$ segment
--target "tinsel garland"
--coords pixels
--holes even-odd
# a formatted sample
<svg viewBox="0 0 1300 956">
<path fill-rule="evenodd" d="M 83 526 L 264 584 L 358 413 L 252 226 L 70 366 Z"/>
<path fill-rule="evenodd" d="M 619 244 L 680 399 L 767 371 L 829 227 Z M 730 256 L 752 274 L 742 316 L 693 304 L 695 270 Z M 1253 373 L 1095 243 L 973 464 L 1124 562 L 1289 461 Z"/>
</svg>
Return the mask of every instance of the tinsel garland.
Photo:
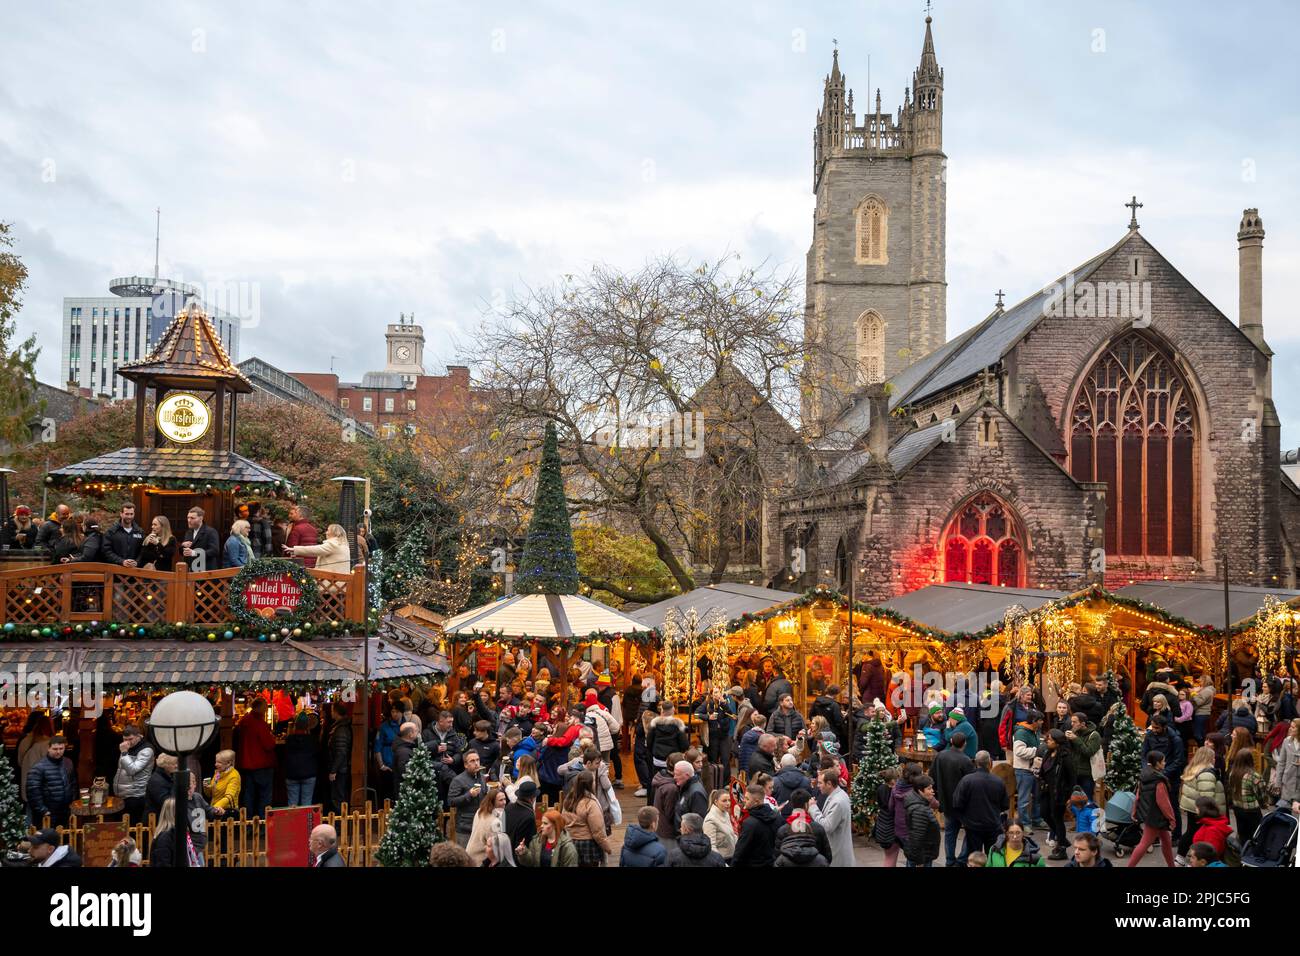
<svg viewBox="0 0 1300 956">
<path fill-rule="evenodd" d="M 308 622 L 292 627 L 280 623 L 261 620 L 258 626 L 248 627 L 234 623 L 216 625 L 191 624 L 183 622 L 156 624 L 137 624 L 118 622 L 68 622 L 37 625 L 20 625 L 7 621 L 0 630 L 0 641 L 75 642 L 98 639 L 133 641 L 165 640 L 218 642 L 238 639 L 275 642 L 288 637 L 304 640 L 320 637 L 369 634 L 376 630 L 378 622 L 373 616 L 365 622 L 334 620 L 326 622 Z"/>
<path fill-rule="evenodd" d="M 201 692 L 223 688 L 228 688 L 236 693 L 269 689 L 283 690 L 297 695 L 323 693 L 332 695 L 349 691 L 355 686 L 352 682 L 287 681 L 267 679 L 256 681 L 235 681 L 216 683 L 209 681 L 185 682 L 142 682 L 114 683 L 106 685 L 113 693 L 132 693 L 136 692 L 167 693 L 179 690 L 190 690 Z M 442 682 L 441 677 L 415 676 L 403 678 L 390 678 L 369 681 L 370 689 L 379 692 L 414 686 L 428 687 Z"/>
<path fill-rule="evenodd" d="M 228 590 L 228 605 L 235 621 L 251 629 L 275 627 L 282 631 L 286 628 L 293 631 L 309 620 L 319 601 L 319 585 L 302 564 L 283 558 L 257 558 L 245 564 L 231 581 Z M 301 591 L 298 606 L 292 613 L 285 615 L 276 614 L 273 618 L 265 617 L 247 607 L 246 588 L 257 579 L 264 577 L 284 577 L 293 582 Z"/>
</svg>

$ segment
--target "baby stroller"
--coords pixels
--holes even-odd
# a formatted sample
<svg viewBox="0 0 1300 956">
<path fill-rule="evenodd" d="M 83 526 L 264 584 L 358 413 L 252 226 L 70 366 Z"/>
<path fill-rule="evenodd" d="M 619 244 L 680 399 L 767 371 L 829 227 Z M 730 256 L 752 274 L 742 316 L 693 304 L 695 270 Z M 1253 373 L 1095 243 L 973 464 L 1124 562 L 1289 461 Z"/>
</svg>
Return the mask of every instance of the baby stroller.
<svg viewBox="0 0 1300 956">
<path fill-rule="evenodd" d="M 1113 845 L 1115 857 L 1120 859 L 1140 842 L 1142 828 L 1134 819 L 1133 814 L 1135 794 L 1125 791 L 1116 791 L 1106 802 L 1104 814 L 1105 829 L 1101 833 L 1102 838 Z"/>
<path fill-rule="evenodd" d="M 1287 809 L 1277 808 L 1264 817 L 1255 833 L 1246 843 L 1241 852 L 1241 863 L 1243 867 L 1269 868 L 1294 866 L 1297 843 L 1297 834 L 1300 829 L 1300 823 Z"/>
</svg>

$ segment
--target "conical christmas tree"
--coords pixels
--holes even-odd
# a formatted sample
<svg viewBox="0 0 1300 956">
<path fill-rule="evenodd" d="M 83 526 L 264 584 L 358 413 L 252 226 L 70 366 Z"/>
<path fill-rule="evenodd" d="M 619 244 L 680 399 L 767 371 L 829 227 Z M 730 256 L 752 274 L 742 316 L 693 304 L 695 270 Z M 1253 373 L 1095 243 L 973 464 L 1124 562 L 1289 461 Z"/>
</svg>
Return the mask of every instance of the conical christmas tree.
<svg viewBox="0 0 1300 956">
<path fill-rule="evenodd" d="M 539 471 L 533 512 L 515 580 L 515 591 L 519 594 L 577 594 L 579 581 L 576 556 L 566 500 L 554 423 L 548 423 Z"/>
<path fill-rule="evenodd" d="M 861 729 L 864 739 L 864 750 L 851 786 L 851 801 L 854 822 L 863 827 L 872 826 L 877 810 L 877 789 L 883 781 L 881 775 L 884 770 L 898 765 L 898 757 L 894 751 L 889 730 L 890 722 L 876 719 L 870 719 L 862 722 Z"/>
<path fill-rule="evenodd" d="M 13 770 L 7 758 L 0 754 L 0 850 L 14 850 L 26 832 L 25 816 Z"/>
<path fill-rule="evenodd" d="M 1121 705 L 1121 709 L 1114 719 L 1114 728 L 1109 749 L 1106 782 L 1112 791 L 1121 791 L 1135 792 L 1141 772 L 1141 740 L 1136 726 Z"/>
<path fill-rule="evenodd" d="M 412 867 L 429 866 L 431 849 L 435 843 L 442 842 L 444 838 L 438 826 L 440 805 L 432 758 L 426 746 L 416 746 L 403 774 L 397 803 L 388 816 L 386 829 L 378 849 L 377 858 L 383 867 Z"/>
</svg>

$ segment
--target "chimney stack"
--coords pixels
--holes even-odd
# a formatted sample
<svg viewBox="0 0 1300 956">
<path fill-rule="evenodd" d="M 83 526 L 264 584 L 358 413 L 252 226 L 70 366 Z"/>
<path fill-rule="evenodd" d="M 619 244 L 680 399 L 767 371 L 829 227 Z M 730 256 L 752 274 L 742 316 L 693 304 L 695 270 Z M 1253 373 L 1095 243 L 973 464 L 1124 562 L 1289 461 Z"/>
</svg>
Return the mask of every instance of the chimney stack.
<svg viewBox="0 0 1300 956">
<path fill-rule="evenodd" d="M 863 393 L 863 399 L 869 402 L 870 415 L 867 436 L 867 449 L 871 454 L 873 461 L 882 465 L 888 461 L 889 439 L 889 397 L 884 383 L 876 383 L 867 387 Z"/>
<path fill-rule="evenodd" d="M 1239 324 L 1243 333 L 1260 348 L 1265 348 L 1263 332 L 1262 309 L 1262 248 L 1265 231 L 1257 209 L 1251 208 L 1244 210 L 1237 237 L 1239 242 Z"/>
</svg>

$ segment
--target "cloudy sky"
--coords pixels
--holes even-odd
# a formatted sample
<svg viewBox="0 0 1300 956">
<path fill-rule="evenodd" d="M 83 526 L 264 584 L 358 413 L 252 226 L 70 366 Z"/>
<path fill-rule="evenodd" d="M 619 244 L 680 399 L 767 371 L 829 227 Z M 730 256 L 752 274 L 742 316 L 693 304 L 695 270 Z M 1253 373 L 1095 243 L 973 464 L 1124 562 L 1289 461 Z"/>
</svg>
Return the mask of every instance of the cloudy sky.
<svg viewBox="0 0 1300 956">
<path fill-rule="evenodd" d="M 260 323 L 244 330 L 240 358 L 257 355 L 287 370 L 336 370 L 350 379 L 383 364 L 382 327 L 405 310 L 425 325 L 430 370 L 441 371 L 493 303 L 599 260 L 631 268 L 659 253 L 712 258 L 729 252 L 798 272 L 811 236 L 811 132 L 834 37 L 860 109 L 879 85 L 886 109 L 895 109 L 920 55 L 923 3 L 891 2 L 434 3 L 225 3 L 10 3 L 0 41 L 0 219 L 11 221 L 31 276 L 19 330 L 39 335 L 42 379 L 57 380 L 61 298 L 105 294 L 109 277 L 152 273 L 154 208 L 162 206 L 162 273 L 190 281 L 254 283 L 260 298 Z M 939 0 L 934 10 L 937 53 L 945 72 L 945 145 L 949 158 L 949 335 L 986 316 L 999 286 L 1015 301 L 1120 238 L 1129 218 L 1122 202 L 1139 195 L 1143 233 L 1234 322 L 1237 310 L 1236 230 L 1243 206 L 1258 206 L 1266 225 L 1265 333 L 1276 354 L 1275 390 L 1291 448 L 1300 437 L 1300 331 L 1292 303 L 1300 300 L 1300 113 L 1285 106 L 1300 85 L 1294 5 L 1253 2 L 1241 11 L 1210 2 L 1099 2 L 1060 4 Z"/>
</svg>

